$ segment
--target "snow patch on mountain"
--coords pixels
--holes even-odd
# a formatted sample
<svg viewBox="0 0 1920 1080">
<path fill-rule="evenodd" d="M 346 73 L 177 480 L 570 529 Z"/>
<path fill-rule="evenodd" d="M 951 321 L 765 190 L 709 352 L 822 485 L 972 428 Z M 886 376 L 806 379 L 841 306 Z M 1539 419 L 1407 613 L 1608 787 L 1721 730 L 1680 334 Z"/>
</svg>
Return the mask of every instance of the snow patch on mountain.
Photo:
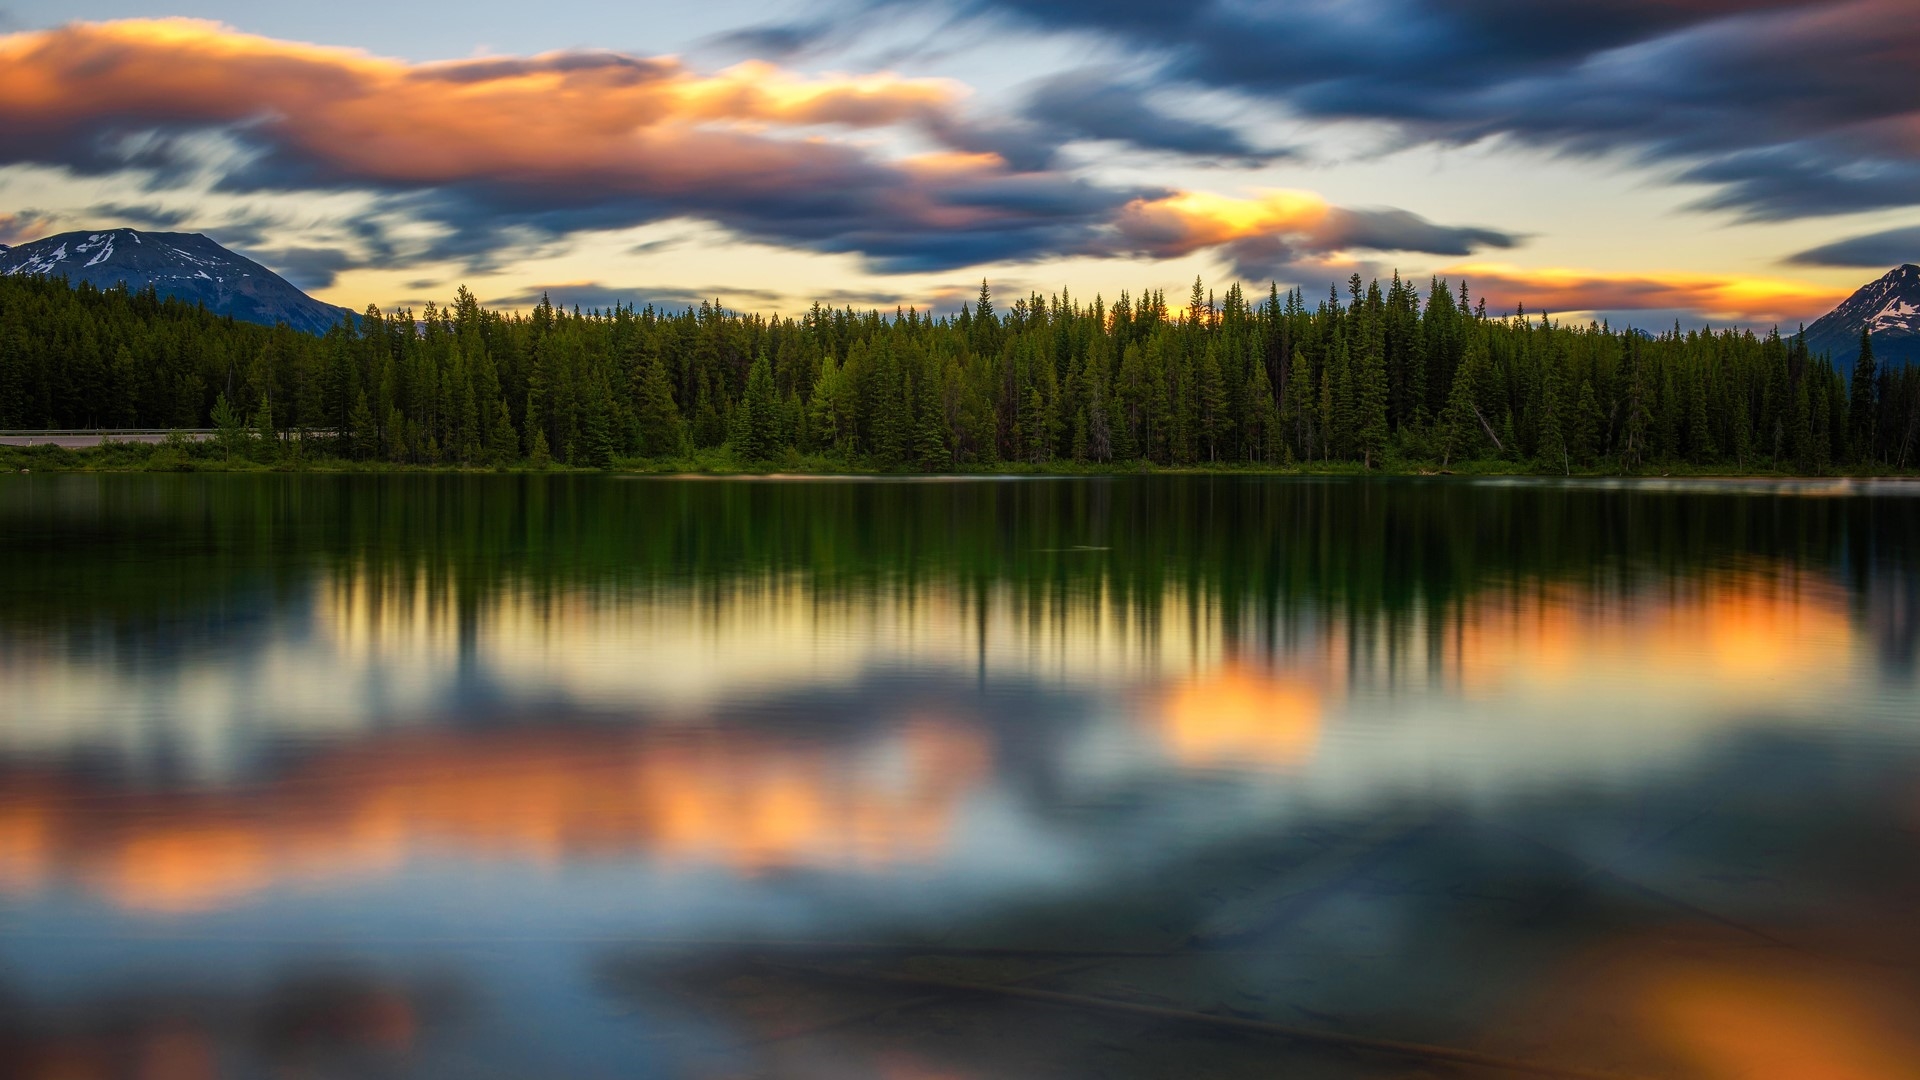
<svg viewBox="0 0 1920 1080">
<path fill-rule="evenodd" d="M 268 269 L 225 248 L 201 234 L 143 233 L 130 228 L 99 232 L 62 234 L 8 249 L 0 246 L 0 275 L 62 276 L 75 284 L 84 281 L 103 289 L 123 285 L 135 291 L 150 288 L 164 296 L 199 304 L 216 313 L 270 325 L 282 322 L 298 330 L 320 334 L 353 314 L 313 299 Z"/>
<path fill-rule="evenodd" d="M 1803 331 L 1810 351 L 1830 356 L 1841 368 L 1850 370 L 1859 355 L 1862 330 L 1870 330 L 1876 361 L 1883 364 L 1920 363 L 1920 265 L 1907 264 L 1866 285 L 1832 311 Z"/>
</svg>

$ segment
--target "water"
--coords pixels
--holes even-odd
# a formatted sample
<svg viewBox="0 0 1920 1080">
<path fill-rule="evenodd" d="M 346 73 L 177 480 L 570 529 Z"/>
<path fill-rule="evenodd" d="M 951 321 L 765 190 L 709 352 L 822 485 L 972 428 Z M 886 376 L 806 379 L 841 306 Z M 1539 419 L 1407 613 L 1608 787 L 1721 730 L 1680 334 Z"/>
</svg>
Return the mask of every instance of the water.
<svg viewBox="0 0 1920 1080">
<path fill-rule="evenodd" d="M 642 480 L 594 477 L 0 476 L 0 1073 L 10 1077 L 604 1077 L 1445 1076 L 1583 1074 L 1691 1077 L 1920 1075 L 1920 498 L 1905 484 L 1633 484 L 1169 478 L 907 482 Z"/>
</svg>

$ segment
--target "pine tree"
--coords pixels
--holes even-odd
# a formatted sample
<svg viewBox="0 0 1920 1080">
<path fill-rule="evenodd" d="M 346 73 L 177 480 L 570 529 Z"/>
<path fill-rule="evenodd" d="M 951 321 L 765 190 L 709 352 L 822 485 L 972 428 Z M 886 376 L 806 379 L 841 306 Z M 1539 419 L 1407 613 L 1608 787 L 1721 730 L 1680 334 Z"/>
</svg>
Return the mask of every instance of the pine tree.
<svg viewBox="0 0 1920 1080">
<path fill-rule="evenodd" d="M 494 418 L 488 426 L 487 458 L 492 464 L 499 465 L 509 462 L 518 454 L 518 440 L 506 402 L 502 399 L 495 398 L 494 403 Z"/>
<path fill-rule="evenodd" d="M 771 459 L 776 450 L 776 434 L 780 426 L 777 403 L 774 396 L 770 360 L 763 350 L 751 366 L 746 388 L 733 414 L 730 441 L 736 459 L 747 462 L 757 462 Z"/>
<path fill-rule="evenodd" d="M 1315 452 L 1313 429 L 1316 410 L 1313 399 L 1313 382 L 1311 368 L 1304 354 L 1298 347 L 1292 351 L 1290 368 L 1282 400 L 1281 422 L 1294 450 L 1301 459 L 1312 460 Z"/>
<path fill-rule="evenodd" d="M 645 457 L 656 458 L 676 456 L 684 452 L 687 436 L 685 425 L 674 399 L 671 384 L 658 354 L 649 352 L 635 366 L 630 375 L 638 452 Z"/>
<path fill-rule="evenodd" d="M 1337 339 L 1329 359 L 1333 400 L 1333 407 L 1326 436 L 1336 457 L 1348 458 L 1359 453 L 1359 425 L 1360 417 L 1355 364 L 1346 340 L 1344 336 Z"/>
<path fill-rule="evenodd" d="M 952 465 L 945 439 L 946 423 L 944 405 L 940 392 L 938 368 L 929 362 L 918 381 L 918 391 L 916 397 L 916 425 L 914 443 L 915 455 L 922 470 L 930 472 L 944 471 Z"/>
<path fill-rule="evenodd" d="M 1362 352 L 1354 374 L 1354 437 L 1365 467 L 1371 469 L 1386 447 L 1389 434 L 1387 412 L 1388 389 L 1383 357 L 1377 348 L 1369 346 Z"/>
<path fill-rule="evenodd" d="M 1598 459 L 1601 447 L 1600 443 L 1603 418 L 1591 380 L 1582 380 L 1568 435 L 1568 449 L 1573 459 L 1584 465 L 1590 465 Z"/>
<path fill-rule="evenodd" d="M 1476 366 L 1470 355 L 1458 365 L 1440 420 L 1439 440 L 1442 453 L 1442 467 L 1449 467 L 1456 457 L 1465 462 L 1483 444 L 1480 419 L 1476 407 Z"/>
<path fill-rule="evenodd" d="M 1197 394 L 1199 410 L 1199 432 L 1206 445 L 1208 462 L 1219 461 L 1219 446 L 1231 433 L 1233 427 L 1229 407 L 1229 400 L 1216 346 L 1210 342 L 1203 353 L 1197 376 Z"/>
<path fill-rule="evenodd" d="M 244 449 L 246 438 L 246 424 L 240 413 L 232 407 L 225 393 L 220 393 L 216 399 L 211 416 L 215 429 L 215 443 L 223 450 L 226 460 L 230 462 L 236 449 Z"/>
<path fill-rule="evenodd" d="M 1539 408 L 1540 417 L 1536 450 L 1538 458 L 1551 467 L 1558 467 L 1570 475 L 1572 454 L 1567 440 L 1563 418 L 1565 399 L 1562 376 L 1563 361 L 1556 360 L 1547 364 L 1542 383 Z"/>
<path fill-rule="evenodd" d="M 1877 366 L 1873 351 L 1871 327 L 1862 327 L 1859 352 L 1853 368 L 1849 398 L 1850 457 L 1857 463 L 1866 464 L 1875 459 Z"/>
<path fill-rule="evenodd" d="M 1694 463 L 1711 463 L 1719 457 L 1716 441 L 1713 437 L 1708 411 L 1704 371 L 1688 379 L 1688 404 L 1686 458 Z"/>
<path fill-rule="evenodd" d="M 591 379 L 581 402 L 581 436 L 575 457 L 577 463 L 596 468 L 610 467 L 617 448 L 617 422 L 611 390 L 603 372 Z"/>
<path fill-rule="evenodd" d="M 253 419 L 252 447 L 255 455 L 264 461 L 272 462 L 278 458 L 279 445 L 271 397 L 263 397 L 256 408 Z"/>
<path fill-rule="evenodd" d="M 1112 460 L 1114 453 L 1112 411 L 1106 386 L 1106 374 L 1100 353 L 1089 351 L 1082 380 L 1088 388 L 1088 399 L 1083 411 L 1085 439 L 1081 452 L 1084 460 L 1103 463 Z"/>
<path fill-rule="evenodd" d="M 372 460 L 378 456 L 379 434 L 376 421 L 364 390 L 358 393 L 348 421 L 352 456 L 361 461 Z"/>
<path fill-rule="evenodd" d="M 1242 426 L 1247 456 L 1252 460 L 1268 463 L 1274 462 L 1285 443 L 1280 414 L 1263 361 L 1256 359 L 1244 393 L 1245 419 Z"/>
</svg>

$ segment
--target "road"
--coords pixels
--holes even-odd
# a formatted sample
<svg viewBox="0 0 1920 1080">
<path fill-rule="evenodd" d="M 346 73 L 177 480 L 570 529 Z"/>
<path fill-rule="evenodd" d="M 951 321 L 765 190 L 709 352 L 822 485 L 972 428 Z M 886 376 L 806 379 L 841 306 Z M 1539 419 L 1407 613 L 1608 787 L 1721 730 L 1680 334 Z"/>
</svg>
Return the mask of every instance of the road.
<svg viewBox="0 0 1920 1080">
<path fill-rule="evenodd" d="M 0 432 L 0 446 L 31 446 L 52 445 L 67 448 L 82 448 L 99 446 L 108 440 L 128 443 L 157 444 L 165 441 L 169 433 L 165 431 L 142 430 L 138 431 L 94 432 Z M 184 437 L 193 441 L 203 441 L 212 438 L 212 432 L 196 431 L 181 431 Z"/>
</svg>

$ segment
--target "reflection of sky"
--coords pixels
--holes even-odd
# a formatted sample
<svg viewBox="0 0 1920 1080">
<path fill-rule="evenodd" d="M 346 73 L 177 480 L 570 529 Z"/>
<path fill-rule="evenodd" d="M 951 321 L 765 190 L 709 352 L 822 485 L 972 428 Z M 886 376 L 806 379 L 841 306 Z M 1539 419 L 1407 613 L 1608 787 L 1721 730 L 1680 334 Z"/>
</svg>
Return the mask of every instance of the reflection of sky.
<svg viewBox="0 0 1920 1080">
<path fill-rule="evenodd" d="M 1019 759 L 1039 754 L 1068 799 L 1092 800 L 1141 785 L 1228 781 L 1213 828 L 1299 803 L 1360 808 L 1415 788 L 1500 795 L 1560 782 L 1627 777 L 1685 755 L 1731 725 L 1884 722 L 1907 701 L 1873 692 L 1843 591 L 1823 579 L 1759 567 L 1622 590 L 1540 585 L 1491 590 L 1400 631 L 1335 615 L 1261 662 L 1225 629 L 1220 599 L 1169 589 L 1150 609 L 1097 596 L 1048 597 L 928 586 L 843 597 L 794 579 L 748 578 L 696 590 L 497 592 L 464 616 L 455 589 L 428 589 L 424 579 L 322 574 L 305 605 L 291 605 L 238 641 L 211 641 L 158 662 L 115 651 L 9 650 L 4 745 L 16 772 L 0 802 L 0 887 L 17 895 L 74 884 L 130 910 L 161 912 L 218 910 L 279 887 L 322 891 L 441 857 L 549 871 L 568 862 L 643 859 L 659 867 L 707 864 L 747 877 L 794 867 L 869 874 L 904 865 L 992 884 L 1009 845 L 1051 852 L 1074 844 L 1016 782 Z M 105 752 L 119 758 L 121 775 L 152 775 L 159 762 L 200 786 L 127 789 L 56 766 Z"/>
<path fill-rule="evenodd" d="M 1913 889 L 1898 868 L 1920 818 L 1915 686 L 1885 662 L 1877 597 L 1905 595 L 1897 572 L 1863 584 L 1781 558 L 1678 571 L 1610 571 L 1583 582 L 1514 574 L 1447 601 L 1424 599 L 1390 611 L 1307 603 L 1282 612 L 1183 579 L 1125 600 L 1095 575 L 1061 591 L 999 582 L 962 587 L 941 574 L 838 588 L 808 575 L 741 572 L 670 584 L 466 585 L 427 573 L 310 568 L 278 597 L 252 593 L 221 618 L 109 635 L 14 625 L 0 639 L 0 991 L 27 1003 L 35 1033 L 70 1029 L 83 1049 L 186 1064 L 235 1053 L 266 1071 L 323 1044 L 357 1076 L 409 1059 L 431 1073 L 678 1074 L 689 1031 L 752 1032 L 752 1017 L 712 1016 L 657 991 L 651 958 L 625 1006 L 595 979 L 635 944 L 752 940 L 1118 941 L 1136 947 L 1258 940 L 1292 896 L 1257 875 L 1294 867 L 1330 901 L 1303 915 L 1283 962 L 1221 949 L 1194 978 L 1243 1010 L 1312 984 L 1322 1014 L 1395 1019 L 1380 1035 L 1422 1035 L 1407 1019 L 1473 1013 L 1514 971 L 1589 1010 L 1611 995 L 1619 1022 L 1714 1077 L 1756 1068 L 1751 1033 L 1778 1032 L 1776 1057 L 1840 1039 L 1859 1051 L 1834 1076 L 1863 1077 L 1904 1047 L 1851 1004 L 1881 985 L 1811 950 L 1860 951 L 1854 925 L 1890 963 L 1920 961 L 1920 943 L 1886 929 Z M 1646 885 L 1807 948 L 1806 955 L 1747 951 L 1675 952 L 1669 920 L 1698 916 L 1634 890 Z M 1569 933 L 1610 933 L 1602 953 L 1540 956 L 1540 940 L 1485 920 L 1487 904 Z M 1329 876 L 1314 868 L 1363 842 L 1384 842 L 1363 871 Z M 835 1062 L 880 1061 L 844 1075 L 887 1075 L 899 1057 L 853 1044 Z M 1546 1016 L 1525 1030 L 1579 1044 L 1595 1027 Z M 89 1075 L 39 1041 L 34 1075 Z M 1178 997 L 1164 971 L 1109 977 Z M 1477 964 L 1482 983 L 1465 994 L 1439 973 Z M 175 1003 L 158 989 L 183 978 L 206 993 Z M 1849 927 L 1805 921 L 1808 911 L 1847 911 Z M 927 1074 L 967 1073 L 928 1050 Z"/>
</svg>

